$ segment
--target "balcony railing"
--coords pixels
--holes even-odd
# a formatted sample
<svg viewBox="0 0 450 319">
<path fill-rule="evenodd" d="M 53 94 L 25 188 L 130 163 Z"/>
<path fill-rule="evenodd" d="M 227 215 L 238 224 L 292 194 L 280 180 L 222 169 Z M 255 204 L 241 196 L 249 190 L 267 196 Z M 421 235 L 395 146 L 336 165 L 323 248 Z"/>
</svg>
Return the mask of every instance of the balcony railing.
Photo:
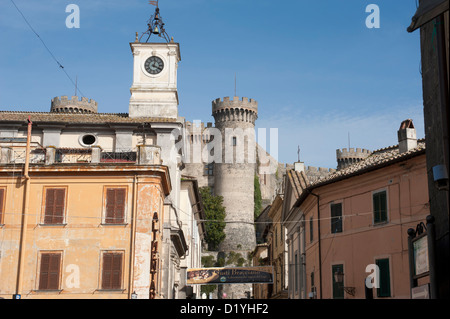
<svg viewBox="0 0 450 319">
<path fill-rule="evenodd" d="M 65 148 L 58 148 L 55 152 L 55 162 L 58 163 L 91 163 L 92 159 L 92 149 L 85 149 Z"/>
<path fill-rule="evenodd" d="M 94 164 L 105 163 L 134 163 L 142 165 L 158 165 L 162 163 L 160 157 L 161 151 L 160 147 L 152 145 L 139 145 L 136 150 L 125 150 L 119 151 L 103 150 L 99 147 L 85 148 L 57 148 L 50 146 L 46 148 L 35 148 L 30 150 L 30 163 L 35 164 L 41 164 L 50 165 L 59 163 L 62 164 L 88 163 Z M 0 164 L 21 164 L 25 163 L 26 155 L 26 148 L 20 147 L 21 148 L 0 147 L 1 159 Z"/>
<path fill-rule="evenodd" d="M 102 151 L 101 154 L 100 162 L 105 163 L 135 163 L 137 160 L 137 151 L 133 151 L 129 150 L 131 151 L 116 152 Z"/>
</svg>

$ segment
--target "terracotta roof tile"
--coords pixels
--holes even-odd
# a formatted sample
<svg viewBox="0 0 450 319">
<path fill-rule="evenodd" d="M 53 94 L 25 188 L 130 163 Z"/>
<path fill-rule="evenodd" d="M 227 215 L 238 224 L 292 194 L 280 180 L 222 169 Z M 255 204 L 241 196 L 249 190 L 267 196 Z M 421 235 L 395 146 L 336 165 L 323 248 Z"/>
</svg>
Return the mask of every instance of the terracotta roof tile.
<svg viewBox="0 0 450 319">
<path fill-rule="evenodd" d="M 360 161 L 345 168 L 332 173 L 325 178 L 320 179 L 311 183 L 312 188 L 352 176 L 361 174 L 369 170 L 375 169 L 382 166 L 388 165 L 392 162 L 394 162 L 424 153 L 426 148 L 425 139 L 420 139 L 418 143 L 417 147 L 407 152 L 399 153 L 398 145 L 386 147 L 372 152 L 368 157 Z"/>
<path fill-rule="evenodd" d="M 309 182 L 307 175 L 303 171 L 301 172 L 296 171 L 291 169 L 287 171 L 288 177 L 292 185 L 294 190 L 295 198 L 298 199 L 306 187 L 308 186 Z"/>
<path fill-rule="evenodd" d="M 91 123 L 95 124 L 108 123 L 131 123 L 154 122 L 176 122 L 176 119 L 168 118 L 154 118 L 148 117 L 130 118 L 127 113 L 105 113 L 85 114 L 63 113 L 39 112 L 4 111 L 0 111 L 0 122 L 15 122 L 26 121 L 29 115 L 32 122 L 52 122 L 59 123 L 63 122 L 74 123 Z"/>
</svg>

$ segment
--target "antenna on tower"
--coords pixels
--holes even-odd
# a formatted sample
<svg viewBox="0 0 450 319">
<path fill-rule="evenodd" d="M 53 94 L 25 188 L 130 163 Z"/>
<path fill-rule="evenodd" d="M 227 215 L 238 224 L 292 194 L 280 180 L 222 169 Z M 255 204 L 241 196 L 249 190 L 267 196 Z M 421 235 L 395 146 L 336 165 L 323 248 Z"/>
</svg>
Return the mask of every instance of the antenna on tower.
<svg viewBox="0 0 450 319">
<path fill-rule="evenodd" d="M 300 162 L 300 148 L 298 144 L 298 152 L 297 150 L 298 156 L 298 162 Z"/>
<path fill-rule="evenodd" d="M 348 148 L 350 151 L 350 132 L 348 132 Z"/>
</svg>

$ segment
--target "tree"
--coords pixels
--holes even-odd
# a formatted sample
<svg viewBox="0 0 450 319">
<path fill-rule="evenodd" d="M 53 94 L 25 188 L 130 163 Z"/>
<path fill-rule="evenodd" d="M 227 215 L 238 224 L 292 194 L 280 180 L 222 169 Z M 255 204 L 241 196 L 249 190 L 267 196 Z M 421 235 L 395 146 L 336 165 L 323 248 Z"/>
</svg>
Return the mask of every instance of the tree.
<svg viewBox="0 0 450 319">
<path fill-rule="evenodd" d="M 225 208 L 223 205 L 223 196 L 216 196 L 212 195 L 209 187 L 201 187 L 200 191 L 207 221 L 205 222 L 206 230 L 206 241 L 208 245 L 208 250 L 217 250 L 220 244 L 225 238 L 224 227 L 225 229 Z"/>
</svg>

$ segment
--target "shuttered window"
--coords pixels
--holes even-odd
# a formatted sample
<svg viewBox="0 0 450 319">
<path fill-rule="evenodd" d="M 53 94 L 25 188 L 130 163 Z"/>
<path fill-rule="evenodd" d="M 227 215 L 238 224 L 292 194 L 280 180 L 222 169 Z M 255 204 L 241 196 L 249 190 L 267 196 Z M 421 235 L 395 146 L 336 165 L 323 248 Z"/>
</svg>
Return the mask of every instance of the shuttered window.
<svg viewBox="0 0 450 319">
<path fill-rule="evenodd" d="M 331 233 L 337 233 L 342 232 L 342 203 L 337 203 L 339 204 L 331 204 Z"/>
<path fill-rule="evenodd" d="M 343 274 L 343 265 L 341 264 L 337 265 L 333 265 L 332 268 L 332 273 L 333 293 L 333 298 L 336 299 L 343 299 L 344 297 L 344 283 L 337 282 L 335 276 L 336 278 L 335 274 L 338 272 L 342 272 Z"/>
<path fill-rule="evenodd" d="M 106 209 L 105 224 L 123 224 L 124 222 L 125 213 L 126 189 L 124 188 L 108 188 L 106 191 Z"/>
<path fill-rule="evenodd" d="M 373 215 L 374 223 L 378 223 L 387 222 L 387 196 L 386 191 L 382 191 L 373 194 Z"/>
<path fill-rule="evenodd" d="M 61 258 L 61 253 L 42 253 L 41 256 L 40 270 L 39 283 L 39 290 L 55 290 L 59 289 L 60 268 Z"/>
<path fill-rule="evenodd" d="M 299 271 L 298 266 L 298 255 L 296 251 L 294 259 L 295 257 L 294 264 L 295 262 L 294 269 L 294 278 L 295 292 L 299 291 L 298 290 L 298 275 Z"/>
<path fill-rule="evenodd" d="M 1 189 L 0 187 L 0 225 L 3 224 L 3 212 L 6 200 L 5 199 L 5 189 Z"/>
<path fill-rule="evenodd" d="M 380 259 L 376 260 L 376 264 L 379 268 L 380 283 L 380 288 L 377 289 L 377 296 L 380 297 L 391 297 L 390 281 L 390 277 L 389 260 L 388 258 L 384 259 Z"/>
<path fill-rule="evenodd" d="M 102 278 L 102 286 L 101 284 L 102 289 L 121 289 L 122 275 L 122 261 L 123 253 L 117 252 L 111 253 L 103 253 Z"/>
<path fill-rule="evenodd" d="M 313 217 L 311 217 L 310 220 L 309 224 L 310 232 L 310 242 L 312 242 L 314 238 L 313 227 Z"/>
<path fill-rule="evenodd" d="M 47 188 L 46 190 L 45 209 L 44 224 L 62 224 L 64 219 L 65 201 L 65 194 L 66 190 L 63 188 Z"/>
</svg>

